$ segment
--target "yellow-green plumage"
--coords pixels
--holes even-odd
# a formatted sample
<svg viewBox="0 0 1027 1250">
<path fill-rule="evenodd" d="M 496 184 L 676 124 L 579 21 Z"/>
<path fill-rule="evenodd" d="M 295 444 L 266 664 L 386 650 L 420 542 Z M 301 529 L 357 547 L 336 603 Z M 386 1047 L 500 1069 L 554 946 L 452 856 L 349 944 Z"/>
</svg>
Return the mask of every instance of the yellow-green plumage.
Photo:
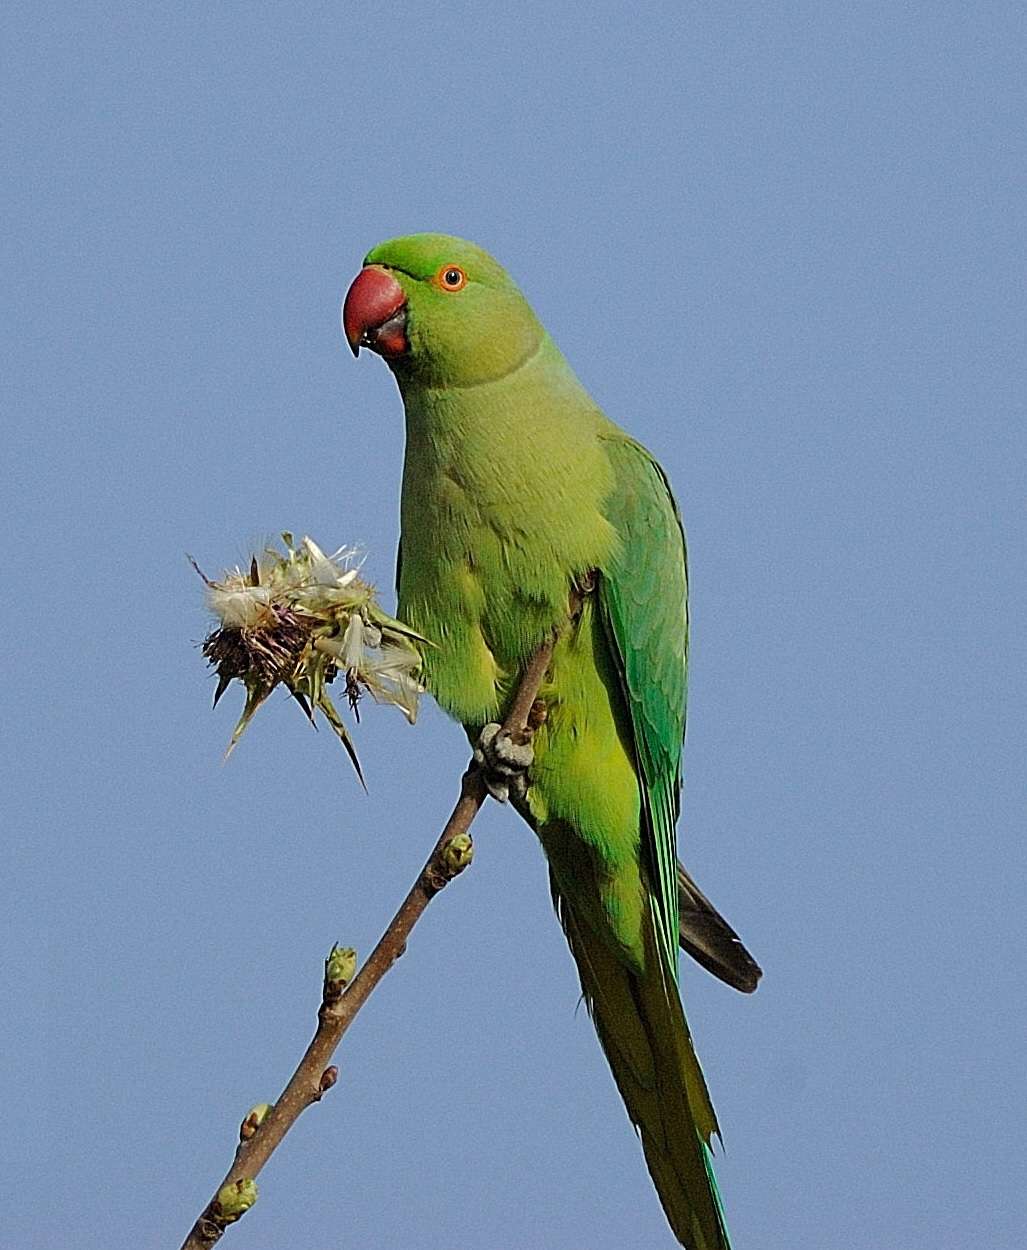
<svg viewBox="0 0 1027 1250">
<path fill-rule="evenodd" d="M 682 1244 L 695 1250 L 727 1250 L 728 1240 L 707 1150 L 717 1124 L 683 1015 L 677 988 L 678 898 L 675 826 L 678 811 L 687 665 L 687 576 L 683 534 L 665 477 L 650 456 L 600 413 L 507 275 L 481 250 L 447 236 L 420 235 L 383 244 L 366 259 L 393 274 L 406 295 L 407 353 L 391 362 L 404 399 L 407 433 L 402 502 L 399 615 L 438 645 L 426 654 L 425 682 L 440 704 L 475 736 L 485 723 L 500 719 L 525 662 L 550 630 L 563 630 L 542 693 L 548 716 L 534 739 L 535 759 L 519 809 L 536 831 L 548 857 L 553 894 L 597 1031 L 633 1123 L 670 1224 Z M 445 265 L 460 265 L 468 281 L 457 293 L 440 288 L 436 275 Z M 572 586 L 591 582 L 574 622 L 569 619 Z"/>
</svg>

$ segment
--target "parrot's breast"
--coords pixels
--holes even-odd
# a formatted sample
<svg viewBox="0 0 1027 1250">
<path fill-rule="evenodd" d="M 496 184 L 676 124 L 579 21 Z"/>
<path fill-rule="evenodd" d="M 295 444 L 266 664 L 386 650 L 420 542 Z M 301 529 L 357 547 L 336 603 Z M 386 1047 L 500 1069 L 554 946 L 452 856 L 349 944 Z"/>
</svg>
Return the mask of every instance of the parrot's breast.
<svg viewBox="0 0 1027 1250">
<path fill-rule="evenodd" d="M 437 645 L 425 653 L 424 683 L 442 707 L 469 728 L 497 718 L 524 664 L 548 632 L 566 621 L 572 582 L 606 561 L 616 538 L 601 509 L 612 484 L 612 471 L 598 435 L 607 423 L 554 348 L 535 357 L 528 367 L 493 384 L 456 390 L 406 391 L 407 441 L 403 483 L 399 616 Z"/>
</svg>

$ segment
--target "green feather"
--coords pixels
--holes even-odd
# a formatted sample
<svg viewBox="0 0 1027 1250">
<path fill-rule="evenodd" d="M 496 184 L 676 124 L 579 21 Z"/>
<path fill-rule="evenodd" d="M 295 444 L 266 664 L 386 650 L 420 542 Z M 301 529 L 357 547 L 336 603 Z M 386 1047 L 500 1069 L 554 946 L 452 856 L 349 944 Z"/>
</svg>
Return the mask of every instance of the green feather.
<svg viewBox="0 0 1027 1250">
<path fill-rule="evenodd" d="M 676 830 L 680 801 L 681 777 L 680 763 L 685 724 L 688 650 L 687 561 L 684 534 L 666 477 L 647 451 L 627 438 L 606 437 L 604 441 L 616 470 L 617 487 L 605 503 L 605 512 L 621 540 L 599 584 L 602 613 L 631 720 L 642 793 L 644 843 L 655 900 L 662 952 L 676 980 L 679 931 Z"/>
</svg>

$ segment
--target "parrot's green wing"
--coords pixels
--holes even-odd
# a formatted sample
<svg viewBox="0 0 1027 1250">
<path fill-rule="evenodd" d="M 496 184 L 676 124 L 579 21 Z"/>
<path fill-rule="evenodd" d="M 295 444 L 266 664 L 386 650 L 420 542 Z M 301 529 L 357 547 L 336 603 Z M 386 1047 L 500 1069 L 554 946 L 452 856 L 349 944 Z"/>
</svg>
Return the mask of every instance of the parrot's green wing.
<svg viewBox="0 0 1027 1250">
<path fill-rule="evenodd" d="M 682 523 L 663 470 L 641 446 L 617 432 L 604 440 L 615 474 L 616 486 L 603 510 L 619 536 L 619 546 L 601 572 L 598 594 L 601 614 L 630 715 L 643 811 L 642 842 L 650 877 L 657 930 L 668 970 L 676 978 L 679 929 L 676 824 L 680 806 L 681 756 L 686 710 L 688 647 L 687 556 Z"/>
</svg>

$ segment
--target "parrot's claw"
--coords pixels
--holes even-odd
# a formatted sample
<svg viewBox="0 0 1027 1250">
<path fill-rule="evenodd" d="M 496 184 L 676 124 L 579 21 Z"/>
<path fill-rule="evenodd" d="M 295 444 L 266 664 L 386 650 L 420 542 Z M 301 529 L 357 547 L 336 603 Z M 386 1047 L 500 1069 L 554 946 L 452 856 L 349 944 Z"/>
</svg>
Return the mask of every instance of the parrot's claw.
<svg viewBox="0 0 1027 1250">
<path fill-rule="evenodd" d="M 512 796 L 519 799 L 524 799 L 528 785 L 526 773 L 534 761 L 534 752 L 530 742 L 517 743 L 499 724 L 490 723 L 483 728 L 474 751 L 474 761 L 478 766 L 490 795 L 498 801 L 505 803 Z"/>
</svg>

